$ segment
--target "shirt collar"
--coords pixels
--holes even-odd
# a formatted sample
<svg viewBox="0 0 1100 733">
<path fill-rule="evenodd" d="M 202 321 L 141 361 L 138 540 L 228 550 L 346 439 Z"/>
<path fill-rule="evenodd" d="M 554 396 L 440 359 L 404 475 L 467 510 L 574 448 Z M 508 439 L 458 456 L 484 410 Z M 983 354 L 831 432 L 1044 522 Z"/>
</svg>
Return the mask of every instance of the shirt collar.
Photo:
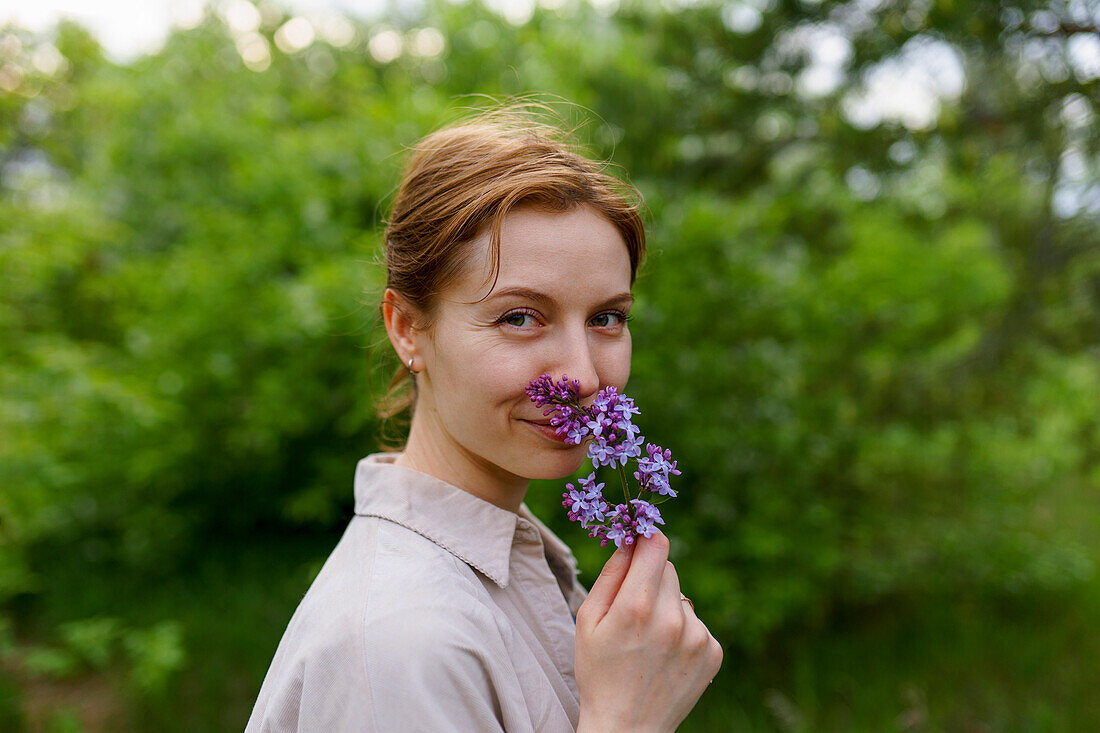
<svg viewBox="0 0 1100 733">
<path fill-rule="evenodd" d="M 515 542 L 542 542 L 545 548 L 564 558 L 569 566 L 575 569 L 576 562 L 568 548 L 556 537 L 522 503 L 518 515 L 432 476 L 393 464 L 399 453 L 378 453 L 359 460 L 355 477 L 355 515 L 380 517 L 399 524 L 424 536 L 491 579 L 502 589 L 508 586 L 511 548 Z"/>
</svg>

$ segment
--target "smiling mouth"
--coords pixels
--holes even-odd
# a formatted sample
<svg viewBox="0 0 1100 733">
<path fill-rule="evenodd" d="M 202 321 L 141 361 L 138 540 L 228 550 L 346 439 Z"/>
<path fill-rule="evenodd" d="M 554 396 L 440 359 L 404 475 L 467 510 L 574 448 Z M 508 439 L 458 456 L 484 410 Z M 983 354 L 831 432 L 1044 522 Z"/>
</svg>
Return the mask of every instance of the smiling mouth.
<svg viewBox="0 0 1100 733">
<path fill-rule="evenodd" d="M 548 422 L 537 422 L 533 420 L 519 419 L 530 425 L 545 437 L 556 442 L 565 443 L 565 438 L 557 433 L 555 428 Z"/>
</svg>

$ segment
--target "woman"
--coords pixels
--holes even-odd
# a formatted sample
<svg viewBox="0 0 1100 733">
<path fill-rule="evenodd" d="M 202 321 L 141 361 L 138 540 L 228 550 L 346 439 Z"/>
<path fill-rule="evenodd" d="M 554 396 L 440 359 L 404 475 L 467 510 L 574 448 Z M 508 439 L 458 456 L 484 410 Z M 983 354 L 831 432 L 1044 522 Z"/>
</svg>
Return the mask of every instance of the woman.
<svg viewBox="0 0 1100 733">
<path fill-rule="evenodd" d="M 644 230 L 630 191 L 558 140 L 560 132 L 512 109 L 437 132 L 415 146 L 396 198 L 384 241 L 388 276 L 381 309 L 389 339 L 404 365 L 394 385 L 411 382 L 412 421 L 404 452 L 372 455 L 359 463 L 355 479 L 356 515 L 300 605 L 280 643 L 249 722 L 248 731 L 632 731 L 672 731 L 683 720 L 721 664 L 722 650 L 682 594 L 661 533 L 614 552 L 588 594 L 576 579 L 576 563 L 570 551 L 522 504 L 531 478 L 560 479 L 578 470 L 586 448 L 565 443 L 523 391 L 528 381 L 544 373 L 578 379 L 583 401 L 608 384 L 623 388 L 629 376 L 631 287 L 644 252 Z"/>
</svg>

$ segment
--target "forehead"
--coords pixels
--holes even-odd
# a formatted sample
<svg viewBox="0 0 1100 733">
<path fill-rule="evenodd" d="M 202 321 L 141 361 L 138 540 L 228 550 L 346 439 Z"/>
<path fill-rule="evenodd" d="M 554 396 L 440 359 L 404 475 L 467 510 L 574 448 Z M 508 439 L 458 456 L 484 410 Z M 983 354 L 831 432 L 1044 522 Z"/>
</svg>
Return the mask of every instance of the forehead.
<svg viewBox="0 0 1100 733">
<path fill-rule="evenodd" d="M 607 297 L 610 291 L 617 293 L 630 291 L 631 278 L 630 256 L 625 242 L 617 227 L 591 207 L 581 206 L 565 212 L 550 212 L 530 207 L 520 207 L 510 212 L 502 222 L 499 251 L 499 266 L 494 283 L 492 255 L 488 231 L 471 241 L 467 265 L 445 299 L 469 302 L 482 299 L 499 290 L 515 287 L 531 288 L 555 297 L 577 300 L 599 300 Z"/>
</svg>

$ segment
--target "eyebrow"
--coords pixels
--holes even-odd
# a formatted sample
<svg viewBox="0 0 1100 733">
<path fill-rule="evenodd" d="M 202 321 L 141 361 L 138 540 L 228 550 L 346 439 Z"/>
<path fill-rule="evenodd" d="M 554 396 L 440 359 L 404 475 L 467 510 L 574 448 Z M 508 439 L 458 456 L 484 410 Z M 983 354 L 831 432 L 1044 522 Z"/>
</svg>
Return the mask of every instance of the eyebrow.
<svg viewBox="0 0 1100 733">
<path fill-rule="evenodd" d="M 510 287 L 492 293 L 485 301 L 492 301 L 507 297 L 518 297 L 546 305 L 552 305 L 556 302 L 552 297 L 539 291 L 523 287 Z M 624 292 L 607 299 L 595 307 L 600 308 L 624 303 L 628 305 L 633 304 L 634 296 L 629 292 Z"/>
</svg>

